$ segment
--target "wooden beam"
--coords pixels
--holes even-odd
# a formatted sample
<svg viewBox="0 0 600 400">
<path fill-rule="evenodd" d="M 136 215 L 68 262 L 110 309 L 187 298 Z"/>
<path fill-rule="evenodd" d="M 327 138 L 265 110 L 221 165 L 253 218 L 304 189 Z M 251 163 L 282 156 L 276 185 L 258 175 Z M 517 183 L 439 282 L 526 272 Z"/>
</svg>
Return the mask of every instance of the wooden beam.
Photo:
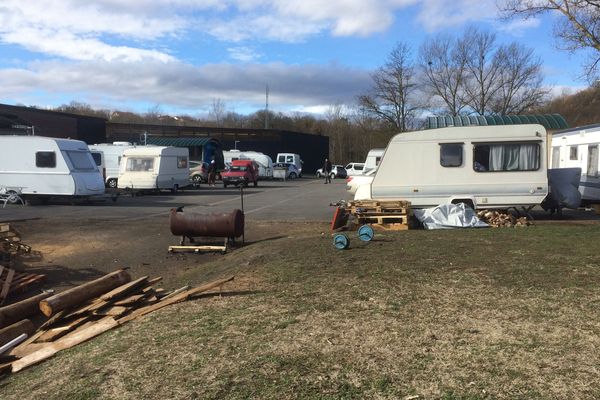
<svg viewBox="0 0 600 400">
<path fill-rule="evenodd" d="M 5 300 L 8 295 L 11 284 L 14 277 L 15 271 L 14 269 L 8 269 L 7 278 L 5 279 L 4 284 L 0 292 L 0 304 L 2 304 Z"/>
<path fill-rule="evenodd" d="M 83 284 L 54 295 L 39 302 L 41 311 L 48 317 L 62 310 L 79 305 L 88 300 L 97 297 L 114 289 L 121 285 L 130 281 L 131 277 L 125 270 L 121 269 L 94 280 Z"/>
<path fill-rule="evenodd" d="M 189 290 L 185 291 L 167 299 L 164 299 L 152 305 L 135 310 L 130 314 L 118 320 L 119 324 L 121 324 L 137 318 L 172 304 L 184 301 L 195 295 L 223 285 L 228 282 L 232 281 L 234 277 L 232 277 L 215 281 Z"/>
<path fill-rule="evenodd" d="M 39 307 L 39 302 L 44 299 L 51 296 L 54 292 L 48 291 L 13 304 L 0 308 L 0 328 L 5 327 L 24 318 L 27 318 L 34 315 L 41 315 Z"/>
<path fill-rule="evenodd" d="M 24 333 L 30 336 L 34 331 L 35 333 L 35 328 L 31 320 L 25 319 L 19 321 L 0 330 L 0 346 L 5 344 Z"/>
<path fill-rule="evenodd" d="M 100 296 L 100 299 L 106 301 L 110 301 L 115 299 L 137 289 L 147 284 L 148 276 L 145 276 L 120 286 Z"/>
</svg>

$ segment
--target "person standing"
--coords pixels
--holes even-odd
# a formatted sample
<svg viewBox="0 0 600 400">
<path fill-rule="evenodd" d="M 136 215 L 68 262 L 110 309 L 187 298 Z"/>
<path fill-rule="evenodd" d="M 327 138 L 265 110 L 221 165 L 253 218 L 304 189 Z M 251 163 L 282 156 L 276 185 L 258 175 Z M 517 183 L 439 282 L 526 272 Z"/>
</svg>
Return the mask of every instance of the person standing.
<svg viewBox="0 0 600 400">
<path fill-rule="evenodd" d="M 323 171 L 325 175 L 325 184 L 330 183 L 331 183 L 331 177 L 332 165 L 330 161 L 326 158 L 324 162 L 323 169 Z"/>
<path fill-rule="evenodd" d="M 211 161 L 208 167 L 208 184 L 213 187 L 215 186 L 216 170 L 216 165 L 214 157 L 212 157 Z"/>
</svg>

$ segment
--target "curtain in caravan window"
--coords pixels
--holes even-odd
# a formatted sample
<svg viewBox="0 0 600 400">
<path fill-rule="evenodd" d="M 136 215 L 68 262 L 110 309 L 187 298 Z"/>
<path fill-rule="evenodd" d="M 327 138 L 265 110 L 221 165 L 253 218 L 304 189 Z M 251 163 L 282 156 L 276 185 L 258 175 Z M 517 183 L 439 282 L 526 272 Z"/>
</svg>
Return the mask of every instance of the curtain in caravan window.
<svg viewBox="0 0 600 400">
<path fill-rule="evenodd" d="M 598 145 L 588 145 L 588 159 L 587 172 L 587 176 L 597 177 L 598 175 Z"/>
<path fill-rule="evenodd" d="M 490 171 L 522 171 L 539 169 L 539 144 L 498 144 L 490 145 L 489 158 L 489 163 Z"/>
</svg>

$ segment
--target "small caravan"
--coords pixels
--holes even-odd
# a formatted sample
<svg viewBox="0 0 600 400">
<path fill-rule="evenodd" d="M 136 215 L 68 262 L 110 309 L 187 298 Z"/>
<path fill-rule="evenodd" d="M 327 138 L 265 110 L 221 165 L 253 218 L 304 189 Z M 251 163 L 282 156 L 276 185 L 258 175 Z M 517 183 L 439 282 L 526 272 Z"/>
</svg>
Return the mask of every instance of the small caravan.
<svg viewBox="0 0 600 400">
<path fill-rule="evenodd" d="M 372 170 L 376 169 L 381 161 L 382 158 L 385 152 L 385 149 L 376 148 L 369 151 L 365 160 L 363 169 L 362 174 L 365 174 Z"/>
<path fill-rule="evenodd" d="M 175 191 L 188 185 L 189 172 L 188 165 L 189 153 L 187 148 L 152 146 L 139 147 L 126 149 L 123 153 L 120 165 L 120 170 L 118 178 L 118 188 L 123 189 L 141 190 L 164 189 Z"/>
<path fill-rule="evenodd" d="M 600 181 L 599 168 L 600 124 L 596 124 L 567 130 L 554 133 L 552 137 L 551 148 L 551 168 L 581 168 L 581 178 L 579 186 L 582 202 L 585 205 L 600 203 Z"/>
<path fill-rule="evenodd" d="M 38 197 L 44 199 L 61 196 L 85 198 L 104 194 L 104 184 L 102 174 L 98 169 L 87 145 L 83 141 L 36 136 L 0 136 L 0 187 L 20 193 L 25 197 Z"/>
<path fill-rule="evenodd" d="M 89 148 L 93 151 L 100 151 L 104 154 L 105 178 L 106 186 L 112 188 L 116 188 L 118 180 L 120 163 L 124 150 L 131 148 L 135 148 L 135 146 L 127 142 L 116 142 L 112 143 L 106 143 L 90 145 Z"/>
<path fill-rule="evenodd" d="M 301 159 L 299 154 L 289 153 L 278 153 L 276 159 L 278 164 L 279 163 L 285 163 L 292 164 L 296 167 L 297 171 L 298 169 L 299 177 L 302 177 L 302 166 L 303 162 Z"/>
<path fill-rule="evenodd" d="M 230 151 L 223 151 L 224 160 L 226 164 L 230 164 L 236 160 L 252 160 L 256 162 L 258 166 L 259 179 L 273 178 L 273 162 L 271 158 L 267 155 L 263 153 L 259 152 L 251 151 L 229 150 Z"/>
<path fill-rule="evenodd" d="M 403 133 L 396 135 L 391 139 L 371 184 L 363 185 L 356 190 L 355 199 L 409 200 L 415 208 L 433 207 L 440 204 L 463 202 L 475 208 L 491 208 L 528 207 L 540 204 L 548 194 L 546 135 L 544 127 L 540 125 L 511 125 L 507 126 L 464 127 L 445 128 Z"/>
</svg>

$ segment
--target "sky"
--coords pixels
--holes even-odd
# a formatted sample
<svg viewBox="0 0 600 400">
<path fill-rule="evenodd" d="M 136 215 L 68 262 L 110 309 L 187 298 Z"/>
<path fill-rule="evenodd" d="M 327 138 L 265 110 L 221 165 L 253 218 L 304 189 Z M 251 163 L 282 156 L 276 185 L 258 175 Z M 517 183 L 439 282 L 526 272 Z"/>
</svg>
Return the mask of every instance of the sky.
<svg viewBox="0 0 600 400">
<path fill-rule="evenodd" d="M 0 103 L 52 108 L 75 101 L 88 104 L 95 108 L 141 112 L 157 109 L 168 114 L 206 115 L 217 98 L 224 103 L 226 110 L 246 114 L 265 108 L 265 87 L 269 86 L 269 109 L 273 111 L 323 113 L 334 104 L 353 104 L 357 96 L 370 90 L 372 72 L 383 63 L 398 41 L 408 43 L 416 53 L 424 40 L 439 34 L 460 35 L 468 25 L 497 33 L 499 43 L 515 41 L 534 49 L 544 64 L 544 83 L 553 93 L 574 92 L 587 85 L 580 77 L 585 54 L 558 51 L 552 35 L 553 14 L 527 20 L 500 20 L 495 0 L 270 0 L 50 0 L 41 1 L 0 0 Z"/>
</svg>

